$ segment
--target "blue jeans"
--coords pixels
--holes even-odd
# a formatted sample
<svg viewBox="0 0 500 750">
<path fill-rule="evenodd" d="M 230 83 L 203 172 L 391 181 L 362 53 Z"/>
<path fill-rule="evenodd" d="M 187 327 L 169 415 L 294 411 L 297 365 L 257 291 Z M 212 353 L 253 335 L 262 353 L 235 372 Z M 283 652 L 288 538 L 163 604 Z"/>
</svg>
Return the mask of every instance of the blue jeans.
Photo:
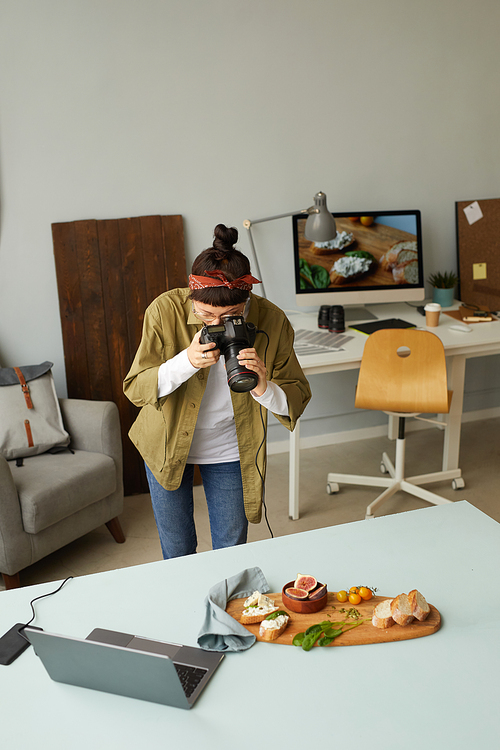
<svg viewBox="0 0 500 750">
<path fill-rule="evenodd" d="M 240 462 L 199 465 L 208 508 L 213 550 L 246 543 L 248 524 L 244 508 Z M 159 534 L 163 557 L 167 559 L 196 553 L 197 539 L 193 511 L 193 483 L 194 465 L 187 463 L 181 484 L 177 490 L 169 491 L 162 487 L 146 465 L 146 471 L 155 519 Z"/>
</svg>

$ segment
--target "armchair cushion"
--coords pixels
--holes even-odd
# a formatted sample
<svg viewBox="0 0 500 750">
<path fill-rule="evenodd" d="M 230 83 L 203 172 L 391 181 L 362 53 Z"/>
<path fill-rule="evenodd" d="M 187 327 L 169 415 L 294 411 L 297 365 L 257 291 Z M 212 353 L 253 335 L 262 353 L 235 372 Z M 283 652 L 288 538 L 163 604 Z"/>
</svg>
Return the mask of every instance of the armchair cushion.
<svg viewBox="0 0 500 750">
<path fill-rule="evenodd" d="M 88 506 L 110 495 L 116 490 L 117 478 L 117 470 L 114 460 L 105 454 L 78 450 L 73 453 L 68 452 L 55 455 L 33 456 L 25 460 L 23 467 L 17 467 L 14 462 L 9 462 L 13 479 L 19 496 L 24 531 L 30 534 L 36 534 Z"/>
</svg>

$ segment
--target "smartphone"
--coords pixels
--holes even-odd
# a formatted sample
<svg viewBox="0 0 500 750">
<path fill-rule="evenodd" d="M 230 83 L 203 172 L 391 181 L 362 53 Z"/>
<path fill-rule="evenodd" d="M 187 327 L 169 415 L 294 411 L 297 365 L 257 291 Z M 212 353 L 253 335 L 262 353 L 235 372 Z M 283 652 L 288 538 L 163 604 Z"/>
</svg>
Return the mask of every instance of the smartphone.
<svg viewBox="0 0 500 750">
<path fill-rule="evenodd" d="M 9 665 L 14 661 L 31 645 L 27 639 L 20 634 L 20 629 L 24 628 L 26 624 L 24 623 L 17 623 L 0 638 L 0 665 Z M 41 628 L 35 628 L 39 630 Z"/>
</svg>

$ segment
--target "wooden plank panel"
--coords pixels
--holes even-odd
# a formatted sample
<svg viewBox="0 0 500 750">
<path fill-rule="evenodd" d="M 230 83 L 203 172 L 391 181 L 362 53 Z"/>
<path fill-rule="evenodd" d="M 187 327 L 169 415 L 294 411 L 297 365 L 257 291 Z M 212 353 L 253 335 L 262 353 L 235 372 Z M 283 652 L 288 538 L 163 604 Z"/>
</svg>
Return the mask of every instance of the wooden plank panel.
<svg viewBox="0 0 500 750">
<path fill-rule="evenodd" d="M 119 409 L 122 436 L 124 485 L 128 495 L 148 491 L 147 481 L 140 456 L 128 437 L 128 432 L 139 411 L 123 394 L 123 380 L 128 371 L 135 352 L 130 351 L 126 314 L 127 310 L 127 302 L 123 282 L 119 224 L 117 220 L 102 220 L 97 223 L 98 239 L 101 262 L 102 282 L 105 328 L 109 356 L 110 372 L 110 399 L 116 403 Z"/>
<path fill-rule="evenodd" d="M 101 263 L 104 316 L 110 368 L 110 383 L 113 399 L 118 403 L 123 397 L 122 382 L 130 366 L 131 352 L 128 343 L 126 317 L 126 301 L 124 292 L 121 265 L 121 258 L 119 228 L 117 220 L 102 220 L 97 223 L 98 240 Z"/>
<path fill-rule="evenodd" d="M 85 348 L 81 350 L 81 356 L 87 356 L 92 398 L 99 400 L 106 400 L 109 396 L 109 380 L 110 376 L 109 357 L 106 336 L 104 330 L 104 314 L 100 259 L 97 238 L 97 228 L 95 220 L 75 221 L 76 247 L 81 289 L 81 293 L 85 334 Z"/>
<path fill-rule="evenodd" d="M 166 270 L 166 289 L 181 288 L 187 286 L 187 281 L 188 277 L 184 249 L 184 238 L 182 216 L 178 215 L 172 216 L 161 216 L 162 221 L 163 243 L 165 256 Z"/>
<path fill-rule="evenodd" d="M 142 246 L 142 240 L 140 228 L 140 220 L 136 218 L 118 219 L 120 238 L 124 292 L 127 302 L 126 319 L 129 350 L 134 354 L 140 342 L 144 312 L 148 304 Z"/>
<path fill-rule="evenodd" d="M 52 225 L 69 397 L 115 401 L 119 409 L 123 444 L 125 494 L 148 492 L 148 487 L 142 459 L 128 438 L 128 432 L 139 411 L 123 395 L 122 383 L 134 356 L 141 337 L 144 311 L 153 299 L 167 289 L 187 284 L 183 242 L 182 216 L 148 216 L 110 220 L 91 220 L 61 223 Z"/>
<path fill-rule="evenodd" d="M 165 256 L 162 233 L 162 225 L 160 216 L 149 216 L 140 218 L 140 224 L 146 291 L 147 305 L 167 289 L 166 285 Z"/>
<path fill-rule="evenodd" d="M 91 399 L 91 388 L 86 356 L 82 356 L 81 346 L 85 338 L 80 282 L 77 259 L 75 227 L 73 222 L 52 223 L 52 230 L 61 322 L 68 395 L 70 398 Z"/>
</svg>

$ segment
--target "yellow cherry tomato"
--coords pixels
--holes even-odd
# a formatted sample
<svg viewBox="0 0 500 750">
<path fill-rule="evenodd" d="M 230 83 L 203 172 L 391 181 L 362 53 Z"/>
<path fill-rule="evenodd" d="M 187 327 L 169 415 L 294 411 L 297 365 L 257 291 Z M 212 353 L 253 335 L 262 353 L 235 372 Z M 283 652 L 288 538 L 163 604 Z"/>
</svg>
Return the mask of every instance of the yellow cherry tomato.
<svg viewBox="0 0 500 750">
<path fill-rule="evenodd" d="M 349 602 L 353 605 L 358 605 L 361 601 L 361 596 L 357 593 L 350 593 L 348 599 L 349 597 Z"/>
<path fill-rule="evenodd" d="M 371 589 L 363 586 L 364 587 L 360 587 L 358 592 L 362 599 L 367 601 L 371 599 L 373 595 L 373 593 Z"/>
<path fill-rule="evenodd" d="M 361 216 L 360 219 L 361 224 L 365 226 L 370 226 L 374 223 L 374 218 L 370 216 Z"/>
<path fill-rule="evenodd" d="M 348 595 L 346 591 L 344 590 L 340 590 L 342 591 L 337 592 L 336 597 L 339 602 L 346 602 L 348 598 Z"/>
<path fill-rule="evenodd" d="M 359 588 L 355 586 L 354 586 L 349 589 L 349 593 L 359 593 Z"/>
</svg>

